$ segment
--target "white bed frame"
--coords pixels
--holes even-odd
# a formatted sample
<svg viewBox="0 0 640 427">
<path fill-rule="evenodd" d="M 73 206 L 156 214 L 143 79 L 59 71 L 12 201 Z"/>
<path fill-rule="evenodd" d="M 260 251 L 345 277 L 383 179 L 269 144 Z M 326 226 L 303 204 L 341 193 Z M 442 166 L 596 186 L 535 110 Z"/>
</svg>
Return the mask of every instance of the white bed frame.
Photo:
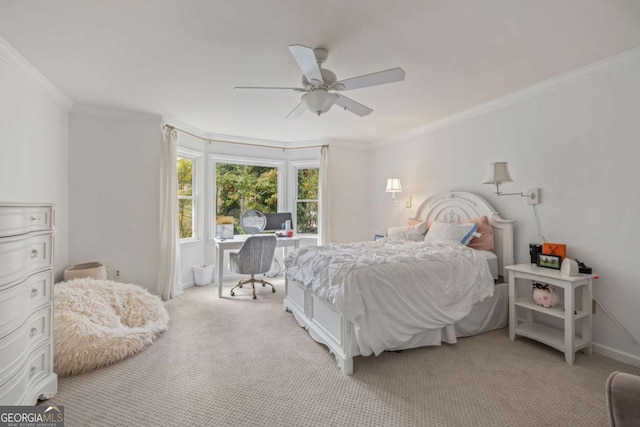
<svg viewBox="0 0 640 427">
<path fill-rule="evenodd" d="M 285 310 L 292 312 L 299 325 L 307 330 L 314 340 L 327 346 L 336 359 L 338 366 L 344 374 L 351 375 L 353 371 L 353 357 L 360 355 L 356 341 L 353 324 L 342 316 L 333 305 L 319 298 L 297 281 L 287 278 L 284 305 Z M 513 221 L 503 219 L 486 200 L 475 194 L 464 192 L 451 192 L 430 197 L 419 207 L 415 220 L 432 222 L 436 220 L 459 223 L 481 216 L 487 216 L 493 228 L 495 252 L 498 258 L 498 273 L 502 282 L 504 267 L 514 264 Z M 406 347 L 391 349 L 396 350 L 420 347 L 430 343 L 428 332 L 414 336 Z"/>
</svg>

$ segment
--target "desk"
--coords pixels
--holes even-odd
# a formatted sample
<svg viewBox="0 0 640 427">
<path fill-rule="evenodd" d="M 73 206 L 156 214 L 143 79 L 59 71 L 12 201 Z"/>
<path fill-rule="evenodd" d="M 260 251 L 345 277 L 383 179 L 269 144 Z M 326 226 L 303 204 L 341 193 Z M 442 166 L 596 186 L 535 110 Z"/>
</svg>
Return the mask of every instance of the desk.
<svg viewBox="0 0 640 427">
<path fill-rule="evenodd" d="M 223 239 L 215 238 L 217 257 L 217 275 L 218 295 L 220 299 L 222 296 L 222 287 L 224 268 L 225 270 L 224 261 L 224 252 L 230 250 L 236 250 L 241 248 L 246 240 L 249 236 L 234 236 L 234 239 Z M 276 247 L 288 247 L 299 248 L 300 239 L 297 237 L 278 237 Z"/>
</svg>

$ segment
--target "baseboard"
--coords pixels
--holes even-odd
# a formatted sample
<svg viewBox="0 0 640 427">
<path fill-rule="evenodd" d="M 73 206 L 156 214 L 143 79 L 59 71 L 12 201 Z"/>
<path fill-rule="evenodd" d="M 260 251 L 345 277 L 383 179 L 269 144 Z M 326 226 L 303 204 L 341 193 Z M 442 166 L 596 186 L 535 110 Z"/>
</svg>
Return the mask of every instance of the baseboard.
<svg viewBox="0 0 640 427">
<path fill-rule="evenodd" d="M 628 353 L 600 344 L 593 342 L 593 348 L 594 352 L 618 361 L 637 367 L 640 367 L 640 356 L 638 356 Z"/>
</svg>

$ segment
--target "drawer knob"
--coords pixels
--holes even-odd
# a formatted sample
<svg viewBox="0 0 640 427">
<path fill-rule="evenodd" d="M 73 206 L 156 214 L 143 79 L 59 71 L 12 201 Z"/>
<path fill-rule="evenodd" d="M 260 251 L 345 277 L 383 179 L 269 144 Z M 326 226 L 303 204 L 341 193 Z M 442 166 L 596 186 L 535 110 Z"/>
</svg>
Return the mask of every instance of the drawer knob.
<svg viewBox="0 0 640 427">
<path fill-rule="evenodd" d="M 37 372 L 37 368 L 35 367 L 31 367 L 30 372 L 30 378 L 32 378 Z"/>
<path fill-rule="evenodd" d="M 38 332 L 37 327 L 36 329 L 35 327 L 30 330 L 30 337 L 34 337 L 37 333 Z"/>
<path fill-rule="evenodd" d="M 39 293 L 38 290 L 39 289 L 33 288 L 31 291 L 31 296 L 33 297 L 37 297 Z"/>
<path fill-rule="evenodd" d="M 39 253 L 37 249 L 32 249 L 31 254 L 31 258 L 37 258 Z"/>
<path fill-rule="evenodd" d="M 41 218 L 40 217 L 36 216 L 31 216 L 31 221 L 37 221 Z"/>
</svg>

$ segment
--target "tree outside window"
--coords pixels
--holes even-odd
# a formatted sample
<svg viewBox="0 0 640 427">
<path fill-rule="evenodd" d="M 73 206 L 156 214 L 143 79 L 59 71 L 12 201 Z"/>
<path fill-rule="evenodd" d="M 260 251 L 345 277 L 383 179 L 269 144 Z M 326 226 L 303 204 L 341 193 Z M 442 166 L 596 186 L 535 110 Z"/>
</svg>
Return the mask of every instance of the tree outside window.
<svg viewBox="0 0 640 427">
<path fill-rule="evenodd" d="M 296 207 L 296 232 L 302 234 L 317 234 L 318 230 L 318 198 L 319 168 L 302 168 L 297 170 Z"/>
<path fill-rule="evenodd" d="M 260 211 L 269 213 L 278 211 L 278 167 L 215 162 L 216 184 L 216 216 L 234 216 L 234 234 L 243 234 L 244 232 L 239 225 L 239 219 L 242 213 L 249 209 L 256 209 Z"/>
<path fill-rule="evenodd" d="M 179 237 L 182 239 L 193 238 L 195 233 L 194 220 L 195 205 L 194 182 L 194 159 L 178 157 L 177 162 L 178 188 L 178 208 L 179 230 Z"/>
</svg>

